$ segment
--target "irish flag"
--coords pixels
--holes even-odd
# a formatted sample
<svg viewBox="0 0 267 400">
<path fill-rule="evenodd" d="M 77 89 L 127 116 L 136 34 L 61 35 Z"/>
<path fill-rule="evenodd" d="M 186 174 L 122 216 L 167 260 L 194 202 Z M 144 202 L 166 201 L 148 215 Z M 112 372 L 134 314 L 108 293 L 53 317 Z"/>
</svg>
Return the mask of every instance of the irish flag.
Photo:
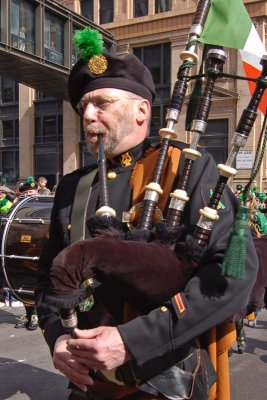
<svg viewBox="0 0 267 400">
<path fill-rule="evenodd" d="M 247 77 L 256 78 L 260 75 L 262 68 L 260 61 L 263 55 L 267 53 L 259 36 L 251 20 L 242 0 L 211 0 L 211 7 L 202 33 L 200 36 L 199 41 L 203 43 L 210 44 L 239 49 L 243 63 L 245 73 Z M 265 93 L 259 107 L 261 111 L 265 114 L 267 109 L 267 93 Z M 251 94 L 253 93 L 256 84 L 252 82 L 248 82 Z"/>
</svg>

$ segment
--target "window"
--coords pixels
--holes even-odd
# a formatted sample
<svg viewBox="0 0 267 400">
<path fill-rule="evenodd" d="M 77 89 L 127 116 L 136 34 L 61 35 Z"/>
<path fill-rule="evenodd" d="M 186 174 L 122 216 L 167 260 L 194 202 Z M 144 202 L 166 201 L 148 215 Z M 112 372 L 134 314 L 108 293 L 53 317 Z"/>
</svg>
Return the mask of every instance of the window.
<svg viewBox="0 0 267 400">
<path fill-rule="evenodd" d="M 114 0 L 99 0 L 99 11 L 100 15 L 99 16 L 100 24 L 103 24 L 113 22 L 114 16 Z"/>
<path fill-rule="evenodd" d="M 56 144 L 42 144 L 36 145 L 35 152 L 35 172 L 36 176 L 45 176 L 48 180 L 48 184 L 51 189 L 56 183 L 57 185 L 63 174 L 63 143 L 58 143 Z"/>
<path fill-rule="evenodd" d="M 1 77 L 1 95 L 2 103 L 17 102 L 18 100 L 18 83 L 14 81 L 7 78 Z"/>
<path fill-rule="evenodd" d="M 50 61 L 64 66 L 64 22 L 59 18 L 53 15 L 46 12 L 45 15 L 45 39 L 44 43 L 45 51 L 45 58 Z"/>
<path fill-rule="evenodd" d="M 37 116 L 35 119 L 35 131 L 36 143 L 46 143 L 63 142 L 63 122 L 62 115 L 44 115 L 42 116 Z"/>
<path fill-rule="evenodd" d="M 11 42 L 12 46 L 26 52 L 31 53 L 35 53 L 35 9 L 34 5 L 27 1 L 23 0 L 11 0 Z"/>
<path fill-rule="evenodd" d="M 172 5 L 172 0 L 155 0 L 155 13 L 160 13 L 164 12 L 171 11 Z"/>
<path fill-rule="evenodd" d="M 216 120 L 209 120 L 206 129 L 205 133 L 201 135 L 200 144 L 202 146 L 211 153 L 215 160 L 216 164 L 222 163 L 224 164 L 227 158 L 228 152 L 228 119 L 218 119 Z"/>
<path fill-rule="evenodd" d="M 63 104 L 61 100 L 46 96 L 43 92 L 38 92 L 38 99 L 35 100 L 35 172 L 37 176 L 43 175 L 47 177 L 49 183 L 49 187 L 51 187 L 55 184 L 57 184 L 62 176 L 63 169 L 63 119 L 62 110 Z"/>
<path fill-rule="evenodd" d="M 166 125 L 166 121 L 165 121 L 167 110 L 170 100 L 170 43 L 165 43 L 163 44 L 143 47 L 133 49 L 134 54 L 146 65 L 152 74 L 156 90 L 156 98 L 152 107 L 151 131 L 149 136 L 158 136 L 158 131 Z"/>
<path fill-rule="evenodd" d="M 41 100 L 46 99 L 55 100 L 56 98 L 52 96 L 51 95 L 40 91 L 36 91 L 35 94 L 36 92 L 35 99 L 37 100 Z"/>
<path fill-rule="evenodd" d="M 78 53 L 74 44 L 72 46 L 72 62 L 71 60 L 72 66 L 74 66 L 76 62 L 77 62 L 80 57 L 79 53 Z M 73 26 L 73 36 L 74 34 L 77 30 L 81 30 L 82 29 L 75 26 Z"/>
<path fill-rule="evenodd" d="M 133 14 L 134 18 L 148 15 L 148 0 L 134 0 L 133 6 L 134 6 Z"/>
<path fill-rule="evenodd" d="M 19 177 L 19 150 L 18 148 L 10 149 L 0 148 L 0 169 L 2 173 L 7 179 L 7 184 L 15 184 L 17 180 Z"/>
<path fill-rule="evenodd" d="M 2 36 L 1 34 L 4 27 L 4 24 L 2 22 L 2 16 L 1 7 L 2 9 L 1 0 L 0 2 L 0 39 L 2 42 Z"/>
<path fill-rule="evenodd" d="M 16 119 L 5 119 L 0 121 L 0 135 L 1 141 L 0 146 L 17 145 L 19 142 L 19 127 L 18 120 Z"/>
<path fill-rule="evenodd" d="M 94 19 L 94 15 L 93 10 L 94 3 L 93 0 L 81 0 L 81 14 L 85 17 L 91 21 L 95 20 Z"/>
</svg>

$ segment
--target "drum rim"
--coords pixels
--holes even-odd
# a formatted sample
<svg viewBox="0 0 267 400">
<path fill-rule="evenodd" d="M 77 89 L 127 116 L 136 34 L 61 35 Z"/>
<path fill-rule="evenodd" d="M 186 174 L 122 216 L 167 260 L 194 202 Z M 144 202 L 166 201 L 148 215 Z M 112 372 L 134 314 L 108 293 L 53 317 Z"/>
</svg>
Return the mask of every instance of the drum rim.
<svg viewBox="0 0 267 400">
<path fill-rule="evenodd" d="M 26 196 L 27 197 L 21 199 L 17 205 L 16 203 L 10 214 L 5 220 L 6 220 L 6 224 L 3 233 L 1 245 L 1 264 L 4 277 L 9 290 L 10 290 L 15 297 L 24 304 L 34 304 L 34 300 L 32 301 L 28 301 L 19 296 L 18 291 L 17 291 L 13 289 L 8 277 L 6 269 L 5 256 L 5 249 L 6 241 L 9 230 L 11 224 L 14 219 L 13 218 L 14 215 L 17 211 L 17 209 L 26 203 L 34 199 L 38 200 L 40 198 L 53 198 L 52 196 L 48 195 L 42 195 L 34 194 L 36 195 L 32 195 Z M 25 293 L 27 293 L 33 296 L 34 295 L 34 291 L 25 290 Z"/>
</svg>

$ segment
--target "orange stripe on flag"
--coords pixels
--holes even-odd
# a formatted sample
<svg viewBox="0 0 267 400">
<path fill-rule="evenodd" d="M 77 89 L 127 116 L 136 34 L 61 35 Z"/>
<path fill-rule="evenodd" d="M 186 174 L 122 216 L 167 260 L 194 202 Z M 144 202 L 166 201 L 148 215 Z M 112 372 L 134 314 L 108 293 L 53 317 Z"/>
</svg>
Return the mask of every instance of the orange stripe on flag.
<svg viewBox="0 0 267 400">
<path fill-rule="evenodd" d="M 243 65 L 246 77 L 249 78 L 257 78 L 260 76 L 261 72 L 260 70 L 247 63 L 243 61 Z M 265 115 L 266 114 L 267 106 L 267 91 L 265 90 L 261 101 L 259 105 L 259 108 L 261 112 Z M 252 95 L 255 89 L 256 85 L 254 82 L 248 81 L 248 83 L 251 95 Z"/>
</svg>

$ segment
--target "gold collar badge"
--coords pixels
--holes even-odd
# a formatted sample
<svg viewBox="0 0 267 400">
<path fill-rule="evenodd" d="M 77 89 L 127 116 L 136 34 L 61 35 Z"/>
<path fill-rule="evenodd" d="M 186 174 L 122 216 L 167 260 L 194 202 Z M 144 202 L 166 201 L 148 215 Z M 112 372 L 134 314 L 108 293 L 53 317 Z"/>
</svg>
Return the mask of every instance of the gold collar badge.
<svg viewBox="0 0 267 400">
<path fill-rule="evenodd" d="M 103 55 L 95 55 L 91 57 L 88 62 L 88 67 L 91 73 L 95 74 L 96 75 L 100 75 L 104 73 L 107 69 L 108 67 L 108 63 L 107 58 Z"/>
<path fill-rule="evenodd" d="M 132 163 L 132 157 L 130 153 L 128 152 L 124 154 L 121 157 L 121 163 L 123 167 L 127 167 L 131 165 Z"/>
</svg>

